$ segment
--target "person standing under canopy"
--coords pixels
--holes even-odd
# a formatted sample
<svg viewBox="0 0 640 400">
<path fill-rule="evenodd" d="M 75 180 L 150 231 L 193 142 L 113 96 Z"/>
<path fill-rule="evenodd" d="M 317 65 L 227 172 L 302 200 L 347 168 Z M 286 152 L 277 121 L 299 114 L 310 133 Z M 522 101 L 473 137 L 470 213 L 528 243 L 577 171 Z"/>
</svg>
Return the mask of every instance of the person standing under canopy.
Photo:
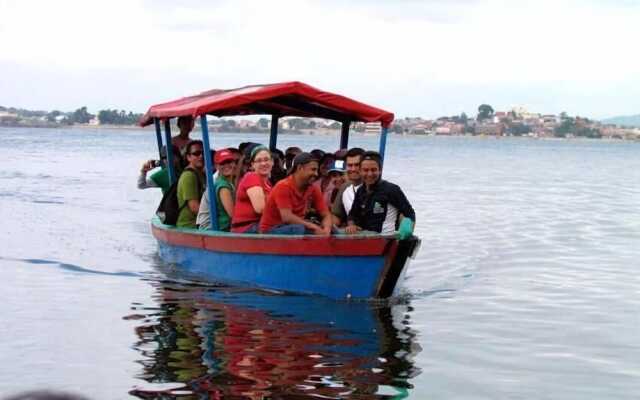
<svg viewBox="0 0 640 400">
<path fill-rule="evenodd" d="M 182 153 L 187 144 L 191 141 L 190 136 L 189 136 L 194 127 L 194 121 L 193 117 L 189 116 L 180 116 L 177 121 L 177 125 L 180 131 L 178 135 L 172 138 L 172 144 L 178 147 L 181 152 Z"/>
<path fill-rule="evenodd" d="M 357 190 L 351 210 L 348 216 L 348 223 L 344 233 L 353 234 L 360 230 L 374 231 L 383 234 L 393 234 L 398 226 L 399 239 L 403 240 L 408 238 L 412 235 L 416 218 L 414 210 L 399 186 L 381 179 L 382 164 L 380 154 L 373 151 L 368 151 L 363 154 L 360 164 L 360 172 L 363 182 L 362 186 Z M 401 213 L 404 218 L 397 225 Z"/>
<path fill-rule="evenodd" d="M 287 178 L 277 183 L 273 189 L 265 207 L 260 223 L 260 233 L 275 234 L 287 234 L 298 235 L 309 233 L 326 236 L 331 235 L 332 219 L 320 189 L 311 183 L 318 177 L 318 160 L 308 153 L 300 153 L 293 159 L 292 172 Z M 305 214 L 312 208 L 319 214 L 322 220 L 320 225 L 305 219 Z"/>
<path fill-rule="evenodd" d="M 178 227 L 196 228 L 196 220 L 200 205 L 200 201 L 204 190 L 204 166 L 203 145 L 201 140 L 195 140 L 188 143 L 185 148 L 185 158 L 188 165 L 180 176 L 177 186 L 177 192 L 178 206 L 180 210 L 176 225 Z"/>
</svg>

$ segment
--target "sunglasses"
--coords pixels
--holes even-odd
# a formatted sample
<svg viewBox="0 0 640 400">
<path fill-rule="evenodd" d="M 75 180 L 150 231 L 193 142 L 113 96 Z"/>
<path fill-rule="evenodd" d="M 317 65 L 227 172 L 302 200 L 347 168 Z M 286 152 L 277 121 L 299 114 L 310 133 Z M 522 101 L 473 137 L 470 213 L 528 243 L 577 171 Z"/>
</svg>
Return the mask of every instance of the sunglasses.
<svg viewBox="0 0 640 400">
<path fill-rule="evenodd" d="M 188 153 L 193 156 L 201 156 L 203 153 L 203 151 L 196 151 Z"/>
</svg>

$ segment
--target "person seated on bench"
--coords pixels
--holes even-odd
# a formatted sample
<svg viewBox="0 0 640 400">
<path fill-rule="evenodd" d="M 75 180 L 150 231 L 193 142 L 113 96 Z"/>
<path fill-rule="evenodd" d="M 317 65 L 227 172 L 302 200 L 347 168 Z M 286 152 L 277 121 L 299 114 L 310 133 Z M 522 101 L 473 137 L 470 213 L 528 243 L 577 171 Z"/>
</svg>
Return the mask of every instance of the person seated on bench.
<svg viewBox="0 0 640 400">
<path fill-rule="evenodd" d="M 188 164 L 180 176 L 177 186 L 177 193 L 178 205 L 180 210 L 176 225 L 178 227 L 197 228 L 196 220 L 204 187 L 204 166 L 203 145 L 201 140 L 192 140 L 185 146 L 185 157 Z"/>
<path fill-rule="evenodd" d="M 252 171 L 248 172 L 243 176 L 238 185 L 236 191 L 236 196 L 231 227 L 231 232 L 238 233 L 257 233 L 260 219 L 268 196 L 271 191 L 271 185 L 269 181 L 269 177 L 273 166 L 273 161 L 269 149 L 261 145 L 257 145 L 251 152 L 249 159 Z"/>
<path fill-rule="evenodd" d="M 235 193 L 235 188 L 233 184 L 236 170 L 236 156 L 228 149 L 222 149 L 215 152 L 214 160 L 216 169 L 218 171 L 214 186 L 214 190 L 216 197 L 217 227 L 219 231 L 229 231 L 231 224 L 231 217 L 233 213 Z M 201 200 L 197 220 L 198 229 L 207 230 L 211 229 L 210 208 L 208 190 L 205 190 Z"/>
<path fill-rule="evenodd" d="M 285 179 L 279 181 L 273 189 L 267 201 L 260 223 L 260 233 L 300 235 L 308 233 L 327 236 L 331 234 L 332 218 L 321 192 L 317 186 L 312 184 L 318 176 L 318 160 L 308 153 L 300 153 L 293 159 L 292 173 Z M 305 215 L 312 207 L 322 220 L 320 225 L 305 219 Z"/>
<path fill-rule="evenodd" d="M 360 163 L 360 173 L 363 183 L 357 191 L 350 211 L 348 215 L 348 223 L 344 233 L 351 234 L 356 233 L 360 230 L 378 232 L 382 234 L 391 234 L 398 230 L 400 240 L 408 239 L 412 235 L 416 219 L 415 211 L 398 185 L 396 185 L 381 178 L 382 166 L 382 160 L 379 153 L 372 151 L 367 151 L 362 156 Z"/>
</svg>

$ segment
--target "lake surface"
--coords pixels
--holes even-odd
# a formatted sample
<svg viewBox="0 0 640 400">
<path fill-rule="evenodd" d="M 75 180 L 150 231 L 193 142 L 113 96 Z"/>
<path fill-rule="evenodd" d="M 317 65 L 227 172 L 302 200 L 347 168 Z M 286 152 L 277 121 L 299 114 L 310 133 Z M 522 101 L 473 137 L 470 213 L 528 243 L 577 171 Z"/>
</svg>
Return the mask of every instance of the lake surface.
<svg viewBox="0 0 640 400">
<path fill-rule="evenodd" d="M 407 295 L 389 302 L 338 302 L 316 297 L 291 296 L 189 281 L 159 259 L 148 222 L 161 196 L 157 189 L 137 190 L 136 177 L 143 161 L 157 156 L 152 130 L 0 129 L 0 290 L 4 300 L 0 309 L 0 396 L 32 389 L 66 390 L 96 399 L 309 398 L 596 399 L 636 399 L 640 388 L 640 143 L 625 142 L 426 137 L 390 137 L 384 177 L 401 185 L 417 212 L 417 234 L 424 240 L 419 255 L 410 266 L 405 284 Z M 279 148 L 295 144 L 307 150 L 318 147 L 334 151 L 338 137 L 280 136 Z M 267 142 L 267 136 L 224 134 L 214 137 L 215 148 L 249 140 Z M 377 149 L 377 138 L 354 137 L 351 144 Z"/>
</svg>

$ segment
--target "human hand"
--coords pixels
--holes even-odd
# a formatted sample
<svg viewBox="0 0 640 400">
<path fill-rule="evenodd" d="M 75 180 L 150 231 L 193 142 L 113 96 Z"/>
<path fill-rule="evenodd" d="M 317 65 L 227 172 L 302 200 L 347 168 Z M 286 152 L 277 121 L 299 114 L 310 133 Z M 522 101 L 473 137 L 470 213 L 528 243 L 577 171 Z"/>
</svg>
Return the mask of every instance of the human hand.
<svg viewBox="0 0 640 400">
<path fill-rule="evenodd" d="M 312 231 L 314 235 L 323 235 L 323 229 L 319 225 L 312 223 L 311 222 L 309 227 L 308 225 L 308 229 Z"/>
<path fill-rule="evenodd" d="M 141 169 L 141 173 L 146 173 L 150 170 L 154 168 L 154 160 L 147 160 L 143 165 Z"/>
<path fill-rule="evenodd" d="M 398 239 L 403 240 L 407 239 L 412 236 L 414 224 L 412 220 L 408 218 L 403 218 L 399 226 L 398 233 L 399 231 Z"/>
<path fill-rule="evenodd" d="M 358 230 L 360 230 L 362 229 L 355 225 L 348 225 L 344 230 L 346 234 L 354 234 L 358 232 Z"/>
</svg>

